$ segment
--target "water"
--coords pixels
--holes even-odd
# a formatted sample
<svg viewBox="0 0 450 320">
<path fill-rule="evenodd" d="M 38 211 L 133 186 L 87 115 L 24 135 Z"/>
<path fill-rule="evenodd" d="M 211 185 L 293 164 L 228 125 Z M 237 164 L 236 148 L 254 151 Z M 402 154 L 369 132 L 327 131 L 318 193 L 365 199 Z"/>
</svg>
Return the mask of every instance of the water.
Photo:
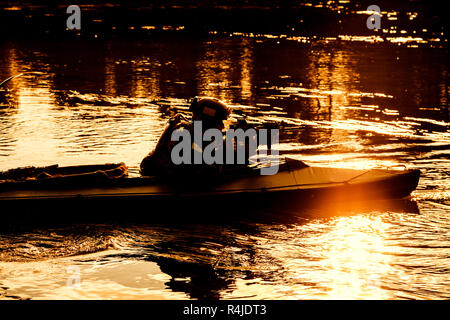
<svg viewBox="0 0 450 320">
<path fill-rule="evenodd" d="M 313 35 L 239 32 L 212 32 L 200 37 L 172 31 L 147 37 L 139 42 L 120 35 L 109 39 L 48 40 L 11 39 L 0 42 L 0 78 L 25 73 L 9 83 L 0 105 L 0 170 L 29 165 L 70 165 L 124 161 L 130 167 L 130 175 L 138 175 L 139 162 L 153 148 L 169 117 L 177 112 L 185 112 L 191 97 L 198 95 L 214 96 L 230 104 L 236 115 L 242 111 L 255 122 L 273 121 L 285 123 L 281 138 L 281 155 L 305 160 L 310 165 L 356 168 L 400 166 L 422 169 L 422 177 L 417 191 L 407 201 L 368 204 L 350 209 L 329 208 L 288 211 L 282 208 L 220 222 L 159 223 L 75 224 L 7 230 L 0 233 L 0 299 L 204 299 L 295 299 L 306 298 L 393 299 L 450 299 L 450 226 L 449 155 L 450 149 L 447 36 L 439 30 L 426 37 L 405 26 L 406 33 L 384 35 L 384 40 L 349 32 L 319 37 Z M 150 214 L 167 214 L 163 208 L 146 208 Z"/>
</svg>

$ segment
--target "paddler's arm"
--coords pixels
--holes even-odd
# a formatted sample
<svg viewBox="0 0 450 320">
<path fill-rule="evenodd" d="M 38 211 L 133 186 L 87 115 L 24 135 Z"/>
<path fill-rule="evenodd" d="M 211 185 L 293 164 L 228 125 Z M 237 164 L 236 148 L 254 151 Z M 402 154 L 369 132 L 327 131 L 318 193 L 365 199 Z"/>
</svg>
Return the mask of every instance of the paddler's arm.
<svg viewBox="0 0 450 320">
<path fill-rule="evenodd" d="M 178 114 L 169 120 L 169 123 L 164 130 L 158 142 L 153 151 L 150 152 L 142 161 L 140 167 L 140 171 L 142 175 L 147 176 L 154 175 L 156 168 L 161 161 L 165 162 L 167 161 L 162 159 L 170 159 L 170 156 L 167 154 L 170 152 L 171 136 L 173 131 L 178 127 L 183 124 L 187 123 L 184 118 L 181 114 Z"/>
<path fill-rule="evenodd" d="M 184 118 L 181 114 L 177 114 L 169 120 L 169 124 L 167 125 L 160 138 L 153 152 L 152 151 L 153 154 L 161 152 L 166 152 L 168 151 L 168 147 L 171 143 L 171 139 L 172 133 L 175 130 L 183 124 L 187 124 L 187 123 Z"/>
</svg>

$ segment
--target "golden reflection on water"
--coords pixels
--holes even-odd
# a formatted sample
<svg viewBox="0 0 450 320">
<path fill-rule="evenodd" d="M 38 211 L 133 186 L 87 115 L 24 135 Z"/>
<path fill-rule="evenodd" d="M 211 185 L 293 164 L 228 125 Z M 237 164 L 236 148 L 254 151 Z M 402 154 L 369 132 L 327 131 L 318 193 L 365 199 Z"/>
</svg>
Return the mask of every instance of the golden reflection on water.
<svg viewBox="0 0 450 320">
<path fill-rule="evenodd" d="M 105 57 L 105 94 L 109 95 L 110 96 L 115 96 L 117 91 L 116 88 L 116 65 L 114 59 L 110 57 L 106 56 Z"/>
<path fill-rule="evenodd" d="M 389 249 L 384 240 L 384 236 L 387 232 L 388 225 L 378 216 L 360 216 L 338 218 L 333 224 L 330 231 L 316 240 L 325 244 L 322 246 L 324 259 L 321 263 L 325 271 L 324 277 L 328 280 L 330 291 L 326 292 L 327 298 L 336 299 L 385 299 L 389 297 L 386 291 L 381 288 L 383 276 L 390 273 L 390 257 L 386 253 Z"/>
<path fill-rule="evenodd" d="M 261 251 L 270 252 L 271 259 L 283 261 L 279 271 L 273 271 L 273 278 L 282 273 L 288 285 L 284 286 L 279 284 L 275 279 L 255 279 L 250 283 L 237 279 L 234 285 L 233 295 L 258 299 L 265 298 L 298 299 L 392 299 L 397 297 L 398 292 L 386 290 L 386 287 L 395 286 L 397 290 L 408 290 L 418 279 L 406 276 L 403 270 L 395 263 L 395 256 L 399 249 L 391 244 L 386 238 L 392 235 L 391 231 L 392 225 L 383 220 L 382 212 L 365 215 L 346 216 L 320 221 L 313 221 L 305 225 L 293 227 L 285 236 L 291 245 L 285 245 L 282 251 L 276 244 L 277 235 L 273 234 L 274 240 L 261 240 Z M 269 264 L 261 271 L 270 272 Z M 271 286 L 267 286 L 271 281 L 275 282 Z M 401 279 L 400 284 L 396 279 Z M 228 297 L 225 292 L 224 298 Z"/>
<path fill-rule="evenodd" d="M 13 47 L 8 51 L 7 58 L 6 62 L 8 66 L 7 68 L 8 72 L 9 73 L 2 78 L 5 78 L 19 74 L 23 71 L 20 68 L 20 63 L 18 60 L 17 54 L 17 50 Z M 8 86 L 10 86 L 12 92 L 17 92 L 19 88 L 20 88 L 22 83 L 19 81 L 24 80 L 19 77 L 8 83 Z"/>
<path fill-rule="evenodd" d="M 20 165 L 30 165 L 29 160 L 35 158 L 35 154 L 44 154 L 51 159 L 58 159 L 57 147 L 58 145 L 57 139 L 54 135 L 58 125 L 56 120 L 49 114 L 49 109 L 55 104 L 48 88 L 48 83 L 42 79 L 43 86 L 32 88 L 28 86 L 21 87 L 18 93 L 18 110 L 16 116 L 20 121 L 20 130 L 17 130 L 16 139 L 17 137 L 17 145 L 15 149 L 16 157 L 22 159 Z"/>
<path fill-rule="evenodd" d="M 212 96 L 220 99 L 224 101 L 234 101 L 237 95 L 230 89 L 234 89 L 238 91 L 241 99 L 251 99 L 252 95 L 252 81 L 253 57 L 252 52 L 251 39 L 242 38 L 240 43 L 237 49 L 231 47 L 228 42 L 214 40 L 204 42 L 202 46 L 203 52 L 197 64 L 197 82 L 198 84 L 197 89 L 200 96 Z M 232 60 L 233 55 L 237 55 L 239 63 L 236 66 L 236 61 Z M 236 74 L 239 75 L 237 83 L 236 79 Z"/>
<path fill-rule="evenodd" d="M 148 98 L 154 100 L 161 98 L 161 81 L 163 81 L 160 66 L 152 61 L 148 61 L 147 59 L 138 59 L 133 61 L 132 62 L 132 75 L 130 80 L 131 90 L 131 95 L 134 97 L 143 97 Z M 144 70 L 150 73 L 146 76 L 142 75 L 145 74 Z"/>
<path fill-rule="evenodd" d="M 440 105 L 443 106 L 449 106 L 449 88 L 448 84 L 445 79 L 448 79 L 448 72 L 446 69 L 442 68 L 441 71 L 442 75 L 441 80 L 442 78 L 442 81 L 440 85 Z"/>
<path fill-rule="evenodd" d="M 241 98 L 251 100 L 252 96 L 252 78 L 251 74 L 253 67 L 252 51 L 252 47 L 249 39 L 243 38 L 241 44 L 242 52 L 240 57 L 241 77 L 240 85 L 241 87 Z"/>
<path fill-rule="evenodd" d="M 201 46 L 204 52 L 197 63 L 198 77 L 198 87 L 199 95 L 204 96 L 213 96 L 224 101 L 230 101 L 232 98 L 231 94 L 229 90 L 222 90 L 231 85 L 230 72 L 233 66 L 232 63 L 226 54 L 227 50 L 226 48 L 219 48 L 224 45 L 218 41 L 216 42 L 206 42 Z"/>
<path fill-rule="evenodd" d="M 325 120 L 331 122 L 341 121 L 342 126 L 338 127 L 332 127 L 329 133 L 329 143 L 351 143 L 357 147 L 359 140 L 357 136 L 348 137 L 352 134 L 352 125 L 344 121 L 349 118 L 345 107 L 352 105 L 356 105 L 360 106 L 361 102 L 359 97 L 352 97 L 351 95 L 355 90 L 353 89 L 360 81 L 358 72 L 356 71 L 349 55 L 341 50 L 327 49 L 313 49 L 310 59 L 307 75 L 311 87 L 319 91 L 319 98 L 316 98 L 317 109 L 314 113 L 318 114 L 320 120 Z"/>
<path fill-rule="evenodd" d="M 28 73 L 39 78 L 38 83 L 30 83 L 30 79 L 25 75 L 16 78 L 8 84 L 9 90 L 12 94 L 9 111 L 13 111 L 14 131 L 14 137 L 16 141 L 16 145 L 14 148 L 14 156 L 18 159 L 16 166 L 25 166 L 30 165 L 30 159 L 35 159 L 37 154 L 45 154 L 47 158 L 54 159 L 58 159 L 57 146 L 58 144 L 55 135 L 55 130 L 58 126 L 57 121 L 51 114 L 51 109 L 57 104 L 50 89 L 52 84 L 52 78 L 48 76 L 44 76 L 44 72 Z M 11 75 L 16 75 L 26 71 L 20 61 L 15 48 L 10 49 L 9 64 L 9 71 Z M 48 69 L 48 65 L 43 65 L 42 70 Z"/>
<path fill-rule="evenodd" d="M 340 107 L 349 105 L 348 94 L 352 92 L 351 83 L 354 87 L 359 81 L 359 74 L 352 67 L 351 61 L 347 54 L 340 50 L 335 50 L 317 49 L 312 52 L 310 57 L 311 61 L 307 73 L 310 83 L 311 88 L 317 88 L 322 95 L 328 95 L 327 99 L 319 98 L 320 106 L 328 111 L 328 119 L 329 121 L 346 119 L 345 114 Z"/>
</svg>

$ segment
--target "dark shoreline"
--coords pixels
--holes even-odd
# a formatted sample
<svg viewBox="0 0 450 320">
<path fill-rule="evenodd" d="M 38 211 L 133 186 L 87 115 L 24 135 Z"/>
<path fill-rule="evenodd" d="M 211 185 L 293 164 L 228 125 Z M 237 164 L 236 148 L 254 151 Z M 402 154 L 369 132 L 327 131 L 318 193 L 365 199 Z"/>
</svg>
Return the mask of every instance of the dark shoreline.
<svg viewBox="0 0 450 320">
<path fill-rule="evenodd" d="M 262 34 L 266 33 L 277 34 L 310 36 L 365 35 L 387 36 L 380 31 L 369 30 L 366 26 L 367 15 L 356 12 L 365 11 L 370 3 L 347 3 L 339 7 L 334 3 L 326 7 L 326 2 L 320 1 L 310 4 L 305 1 L 293 4 L 289 2 L 275 1 L 221 1 L 207 2 L 190 1 L 186 2 L 174 1 L 156 1 L 151 5 L 143 1 L 111 1 L 107 4 L 94 5 L 87 1 L 76 1 L 70 4 L 80 4 L 82 16 L 81 32 L 66 30 L 66 21 L 69 16 L 66 12 L 67 5 L 53 0 L 54 4 L 36 5 L 41 1 L 29 1 L 25 3 L 17 4 L 2 1 L 0 5 L 0 31 L 2 40 L 12 38 L 58 40 L 77 38 L 99 38 L 108 39 L 122 36 L 142 38 L 172 31 L 181 32 L 185 35 L 206 35 L 210 32 L 238 32 Z M 381 1 L 379 5 L 382 11 L 398 11 L 398 20 L 390 21 L 385 15 L 382 21 L 382 29 L 388 29 L 393 26 L 406 30 L 408 35 L 425 39 L 439 36 L 446 37 L 445 16 L 439 8 L 424 1 L 416 2 L 395 1 L 394 3 Z M 419 12 L 418 16 L 410 21 L 408 12 Z"/>
</svg>

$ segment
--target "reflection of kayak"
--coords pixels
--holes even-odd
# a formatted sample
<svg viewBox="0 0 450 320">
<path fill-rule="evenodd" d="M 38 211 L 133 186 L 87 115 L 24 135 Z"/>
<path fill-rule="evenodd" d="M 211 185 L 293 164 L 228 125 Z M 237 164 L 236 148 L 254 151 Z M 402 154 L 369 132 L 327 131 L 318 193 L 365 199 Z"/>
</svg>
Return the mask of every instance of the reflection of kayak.
<svg viewBox="0 0 450 320">
<path fill-rule="evenodd" d="M 113 207 L 138 203 L 148 206 L 153 204 L 180 205 L 184 208 L 193 208 L 210 204 L 216 206 L 231 204 L 235 206 L 252 203 L 262 204 L 273 199 L 298 203 L 313 200 L 337 201 L 402 198 L 408 196 L 418 185 L 420 170 L 383 170 L 379 169 L 363 170 L 316 167 L 310 167 L 300 161 L 290 160 L 281 165 L 277 174 L 272 176 L 261 176 L 258 169 L 252 169 L 236 171 L 231 170 L 224 181 L 214 187 L 206 189 L 193 188 L 191 184 L 186 187 L 176 187 L 159 182 L 156 178 L 148 177 L 127 178 L 125 164 L 70 167 L 48 167 L 44 170 L 29 172 L 9 172 L 9 176 L 0 173 L 0 205 L 30 204 L 34 202 L 50 203 L 59 202 L 87 205 L 99 202 L 104 205 Z"/>
</svg>

